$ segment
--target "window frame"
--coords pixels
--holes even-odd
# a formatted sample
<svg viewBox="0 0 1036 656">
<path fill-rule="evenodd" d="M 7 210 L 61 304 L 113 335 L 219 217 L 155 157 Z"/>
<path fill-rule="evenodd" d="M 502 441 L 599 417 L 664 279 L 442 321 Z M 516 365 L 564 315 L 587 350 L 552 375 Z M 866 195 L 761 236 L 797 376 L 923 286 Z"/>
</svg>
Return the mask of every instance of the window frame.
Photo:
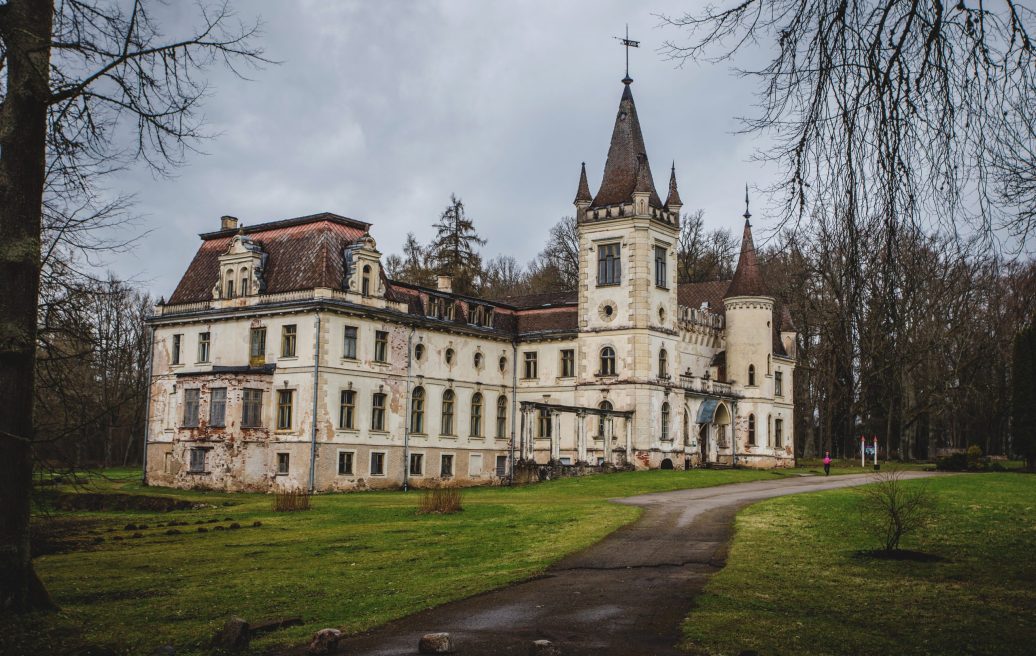
<svg viewBox="0 0 1036 656">
<path fill-rule="evenodd" d="M 276 452 L 276 476 L 288 476 L 290 473 L 290 452 Z"/>
<path fill-rule="evenodd" d="M 277 389 L 277 406 L 276 431 L 292 431 L 294 415 L 294 389 Z"/>
<path fill-rule="evenodd" d="M 197 356 L 198 358 L 197 363 L 207 363 L 210 361 L 211 333 L 212 332 L 207 331 L 198 333 L 198 349 Z"/>
<path fill-rule="evenodd" d="M 599 356 L 599 376 L 615 376 L 617 371 L 615 350 L 611 345 L 606 345 L 600 349 Z"/>
<path fill-rule="evenodd" d="M 346 324 L 343 328 L 343 359 L 353 360 L 357 360 L 358 344 L 358 327 Z"/>
<path fill-rule="evenodd" d="M 775 448 L 780 448 L 784 446 L 783 441 L 783 418 L 779 417 L 774 420 L 774 444 Z"/>
<path fill-rule="evenodd" d="M 184 404 L 181 427 L 186 428 L 198 428 L 200 421 L 200 388 L 184 388 Z"/>
<path fill-rule="evenodd" d="M 668 290 L 667 262 L 668 256 L 668 248 L 661 245 L 654 245 L 655 274 L 655 282 L 656 288 Z"/>
<path fill-rule="evenodd" d="M 500 394 L 497 401 L 496 426 L 496 439 L 507 439 L 507 429 L 508 401 L 506 395 Z"/>
<path fill-rule="evenodd" d="M 757 446 L 756 439 L 756 433 L 757 429 L 756 424 L 756 419 L 754 413 L 749 413 L 747 422 L 748 442 L 748 446 Z"/>
<path fill-rule="evenodd" d="M 373 450 L 369 452 L 368 464 L 369 466 L 369 475 L 372 477 L 385 477 L 387 469 L 386 464 L 386 452 Z M 375 456 L 381 456 L 378 460 L 380 471 L 376 472 L 375 469 Z"/>
<path fill-rule="evenodd" d="M 297 324 L 287 324 L 282 326 L 281 335 L 281 358 L 293 358 L 297 357 L 297 343 L 298 331 Z"/>
<path fill-rule="evenodd" d="M 372 394 L 371 411 L 371 431 L 381 432 L 385 432 L 385 414 L 387 398 L 387 394 L 380 392 L 375 392 Z"/>
<path fill-rule="evenodd" d="M 374 347 L 374 361 L 378 363 L 388 363 L 388 347 L 389 335 L 388 331 L 376 330 L 375 332 Z"/>
<path fill-rule="evenodd" d="M 208 423 L 210 427 L 226 427 L 226 415 L 227 395 L 228 389 L 224 387 L 209 388 L 209 418 Z M 219 407 L 219 414 L 217 418 L 215 410 Z M 222 399 L 216 400 L 220 395 L 221 392 Z"/>
<path fill-rule="evenodd" d="M 538 351 L 523 351 L 523 379 L 528 380 L 533 380 L 538 379 Z"/>
<path fill-rule="evenodd" d="M 440 478 L 451 478 L 455 476 L 455 454 L 451 453 L 442 453 L 440 456 Z M 449 463 L 449 468 L 445 467 L 447 462 Z"/>
<path fill-rule="evenodd" d="M 752 387 L 756 386 L 756 373 L 754 364 L 749 364 L 748 369 L 748 379 L 747 386 Z"/>
<path fill-rule="evenodd" d="M 202 447 L 190 447 L 189 452 L 188 473 L 195 474 L 201 474 L 208 473 L 207 466 L 207 454 L 210 449 Z M 196 460 L 200 461 L 200 466 L 196 466 Z M 195 457 L 200 455 L 200 459 Z"/>
<path fill-rule="evenodd" d="M 783 397 L 783 373 L 780 369 L 774 372 L 774 390 L 775 396 Z"/>
<path fill-rule="evenodd" d="M 250 360 L 262 358 L 265 362 L 266 339 L 267 327 L 254 327 L 250 328 L 249 339 L 249 356 Z"/>
<path fill-rule="evenodd" d="M 597 287 L 616 286 L 621 285 L 622 275 L 621 257 L 622 251 L 621 242 L 615 241 L 597 245 Z"/>
<path fill-rule="evenodd" d="M 352 389 L 342 389 L 340 392 L 339 417 L 339 423 L 338 428 L 341 430 L 356 430 L 356 392 Z"/>
<path fill-rule="evenodd" d="M 537 413 L 537 437 L 542 439 L 553 438 L 553 412 L 546 408 L 540 407 Z"/>
<path fill-rule="evenodd" d="M 668 441 L 672 440 L 670 423 L 671 417 L 671 407 L 669 402 L 663 402 L 660 411 L 660 418 L 661 428 L 660 432 L 662 441 Z"/>
<path fill-rule="evenodd" d="M 484 398 L 483 393 L 477 392 L 472 395 L 470 408 L 469 437 L 478 438 L 483 438 Z"/>
<path fill-rule="evenodd" d="M 262 428 L 262 406 L 263 390 L 258 388 L 242 388 L 242 411 L 241 428 Z M 255 423 L 250 422 L 249 407 L 254 410 L 255 418 Z"/>
<path fill-rule="evenodd" d="M 443 391 L 441 399 L 440 435 L 449 436 L 455 436 L 456 393 L 452 389 L 448 388 Z"/>
<path fill-rule="evenodd" d="M 425 452 L 412 452 L 409 453 L 409 459 L 407 465 L 408 476 L 413 477 L 423 477 L 425 469 L 424 461 L 425 461 Z M 414 470 L 415 458 L 419 466 L 416 471 Z"/>
<path fill-rule="evenodd" d="M 182 342 L 183 334 L 172 334 L 171 361 L 170 365 L 181 365 L 182 349 Z"/>
<path fill-rule="evenodd" d="M 410 431 L 412 434 L 425 435 L 425 419 L 427 395 L 424 386 L 416 386 L 411 393 Z"/>
<path fill-rule="evenodd" d="M 472 453 L 469 453 L 468 474 L 469 478 L 481 477 L 484 472 L 484 455 L 480 452 L 476 452 Z M 479 464 L 477 472 L 473 471 L 473 463 L 477 460 Z"/>
<path fill-rule="evenodd" d="M 341 476 L 355 476 L 355 450 L 338 449 L 337 452 L 336 475 Z M 343 464 L 347 464 L 348 464 L 347 471 L 343 471 Z M 343 456 L 348 456 L 345 461 L 345 463 L 343 463 Z"/>
<path fill-rule="evenodd" d="M 560 349 L 560 377 L 565 378 L 570 378 L 575 376 L 575 349 Z"/>
<path fill-rule="evenodd" d="M 659 350 L 658 359 L 658 377 L 661 379 L 669 379 L 668 358 L 668 351 L 664 347 Z"/>
</svg>

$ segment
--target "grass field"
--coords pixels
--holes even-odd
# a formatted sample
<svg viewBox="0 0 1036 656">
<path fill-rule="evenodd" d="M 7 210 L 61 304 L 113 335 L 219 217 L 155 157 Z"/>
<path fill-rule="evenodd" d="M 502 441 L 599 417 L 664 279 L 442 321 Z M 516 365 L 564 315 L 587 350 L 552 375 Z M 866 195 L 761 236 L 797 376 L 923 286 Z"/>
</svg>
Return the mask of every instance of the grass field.
<svg viewBox="0 0 1036 656">
<path fill-rule="evenodd" d="M 914 481 L 907 485 L 927 485 L 938 501 L 934 519 L 922 535 L 906 539 L 901 547 L 942 556 L 942 562 L 889 561 L 861 557 L 856 553 L 881 546 L 865 532 L 857 507 L 859 491 L 843 490 L 778 498 L 751 506 L 738 515 L 736 536 L 726 567 L 711 580 L 685 625 L 685 649 L 694 654 L 736 654 L 750 650 L 763 654 L 1033 654 L 1036 644 L 1036 475 L 990 473 Z"/>
<path fill-rule="evenodd" d="M 37 570 L 62 611 L 0 623 L 0 649 L 6 654 L 58 653 L 81 644 L 105 645 L 136 655 L 170 642 L 180 654 L 203 653 L 212 634 L 232 614 L 254 621 L 300 615 L 306 624 L 267 635 L 252 644 L 256 654 L 275 645 L 304 642 L 319 628 L 337 627 L 354 633 L 419 610 L 535 575 L 563 556 L 587 546 L 639 515 L 638 508 L 608 503 L 606 499 L 649 492 L 769 479 L 797 472 L 725 471 L 658 471 L 612 474 L 551 482 L 520 488 L 484 488 L 465 491 L 463 512 L 448 516 L 416 514 L 420 493 L 382 492 L 316 496 L 311 511 L 274 514 L 270 495 L 191 492 L 141 487 L 137 471 L 115 471 L 77 491 L 168 496 L 202 505 L 194 509 L 171 511 L 54 511 L 36 518 L 35 525 L 51 553 L 35 558 Z M 238 522 L 240 529 L 216 530 Z"/>
</svg>

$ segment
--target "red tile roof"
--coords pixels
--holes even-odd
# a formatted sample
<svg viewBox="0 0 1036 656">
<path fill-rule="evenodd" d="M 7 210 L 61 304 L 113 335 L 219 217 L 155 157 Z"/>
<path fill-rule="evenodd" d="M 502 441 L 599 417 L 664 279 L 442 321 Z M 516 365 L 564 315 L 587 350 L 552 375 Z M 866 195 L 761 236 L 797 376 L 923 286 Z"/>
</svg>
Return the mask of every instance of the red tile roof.
<svg viewBox="0 0 1036 656">
<path fill-rule="evenodd" d="M 700 308 L 703 302 L 709 302 L 709 311 L 721 315 L 725 314 L 725 308 L 723 300 L 731 283 L 728 279 L 724 281 L 712 281 L 693 283 L 680 283 L 677 288 L 677 299 L 679 305 L 691 308 Z"/>
<path fill-rule="evenodd" d="M 758 262 L 751 230 L 751 225 L 747 218 L 747 211 L 740 255 L 735 273 L 725 297 L 746 296 L 769 296 Z"/>
</svg>

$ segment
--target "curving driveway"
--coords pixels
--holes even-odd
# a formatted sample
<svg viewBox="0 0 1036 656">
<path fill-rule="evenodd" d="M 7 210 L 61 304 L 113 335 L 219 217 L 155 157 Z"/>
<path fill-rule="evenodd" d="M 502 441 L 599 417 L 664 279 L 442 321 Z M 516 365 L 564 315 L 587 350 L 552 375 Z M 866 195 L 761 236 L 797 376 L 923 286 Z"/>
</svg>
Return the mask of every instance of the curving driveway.
<svg viewBox="0 0 1036 656">
<path fill-rule="evenodd" d="M 371 632 L 342 641 L 340 653 L 354 655 L 415 655 L 421 634 L 443 631 L 452 633 L 458 655 L 528 655 L 532 640 L 549 639 L 565 654 L 663 655 L 680 653 L 675 646 L 681 638 L 680 626 L 709 577 L 724 565 L 736 512 L 749 504 L 772 497 L 860 485 L 872 481 L 868 474 L 831 477 L 806 477 L 650 494 L 614 500 L 618 502 L 646 508 L 639 521 L 621 528 L 594 545 L 553 565 L 540 577 L 430 609 L 387 624 Z M 903 477 L 922 477 L 930 474 L 910 472 Z"/>
</svg>

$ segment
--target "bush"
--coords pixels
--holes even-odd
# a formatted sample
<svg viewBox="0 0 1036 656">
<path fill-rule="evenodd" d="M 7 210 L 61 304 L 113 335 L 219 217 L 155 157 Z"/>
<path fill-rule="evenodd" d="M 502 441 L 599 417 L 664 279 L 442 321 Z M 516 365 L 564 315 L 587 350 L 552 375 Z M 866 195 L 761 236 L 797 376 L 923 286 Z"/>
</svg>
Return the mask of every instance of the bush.
<svg viewBox="0 0 1036 656">
<path fill-rule="evenodd" d="M 968 468 L 968 455 L 964 453 L 954 453 L 949 456 L 938 458 L 936 462 L 936 469 L 940 471 L 966 471 Z"/>
<path fill-rule="evenodd" d="M 973 444 L 968 447 L 966 454 L 967 462 L 967 470 L 980 470 L 983 466 L 981 461 L 982 455 L 982 449 L 977 445 Z"/>
<path fill-rule="evenodd" d="M 422 514 L 436 513 L 441 514 L 451 514 L 462 510 L 462 497 L 461 490 L 456 486 L 446 482 L 424 490 L 418 512 Z"/>
<path fill-rule="evenodd" d="M 933 507 L 933 499 L 924 483 L 908 486 L 904 485 L 902 471 L 893 469 L 874 474 L 873 479 L 874 483 L 860 488 L 862 499 L 861 509 L 872 530 L 881 541 L 885 551 L 889 552 L 898 550 L 900 541 L 903 536 L 921 529 L 926 525 Z"/>
<path fill-rule="evenodd" d="M 281 512 L 285 512 L 304 511 L 310 509 L 310 495 L 306 491 L 299 489 L 275 492 L 274 505 L 274 511 Z"/>
</svg>

